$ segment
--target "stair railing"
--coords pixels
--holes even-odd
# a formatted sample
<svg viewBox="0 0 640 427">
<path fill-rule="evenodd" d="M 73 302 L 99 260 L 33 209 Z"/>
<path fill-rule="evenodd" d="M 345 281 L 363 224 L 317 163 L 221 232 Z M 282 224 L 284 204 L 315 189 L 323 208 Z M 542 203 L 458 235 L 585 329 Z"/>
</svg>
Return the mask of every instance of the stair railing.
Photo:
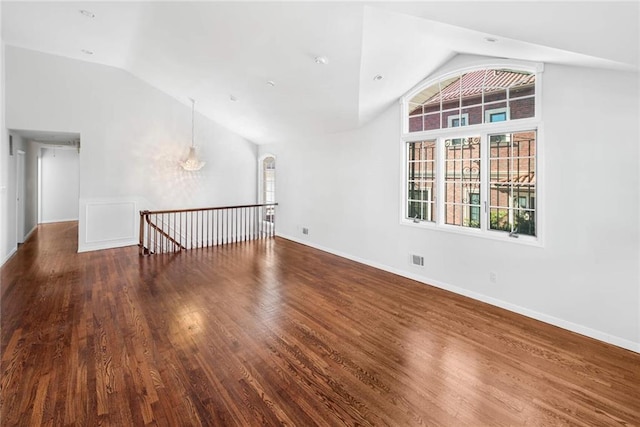
<svg viewBox="0 0 640 427">
<path fill-rule="evenodd" d="M 269 238 L 275 236 L 275 215 L 277 203 L 259 204 L 174 210 L 140 211 L 139 251 L 140 255 L 146 255 L 178 252 L 184 250 L 194 249 L 252 240 Z"/>
</svg>

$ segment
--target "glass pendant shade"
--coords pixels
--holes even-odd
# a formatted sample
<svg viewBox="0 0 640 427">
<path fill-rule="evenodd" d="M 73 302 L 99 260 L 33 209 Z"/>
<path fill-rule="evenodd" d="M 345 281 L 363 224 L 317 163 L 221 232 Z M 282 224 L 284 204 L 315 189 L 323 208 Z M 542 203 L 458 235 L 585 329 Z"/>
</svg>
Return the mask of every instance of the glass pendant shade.
<svg viewBox="0 0 640 427">
<path fill-rule="evenodd" d="M 194 99 L 190 99 L 192 103 L 192 136 L 191 140 L 192 143 L 189 149 L 189 153 L 186 160 L 179 162 L 182 168 L 186 171 L 197 171 L 201 169 L 205 164 L 205 162 L 202 162 L 198 159 L 194 142 L 194 127 L 195 107 L 195 103 Z"/>
<path fill-rule="evenodd" d="M 189 153 L 185 161 L 180 162 L 180 164 L 184 170 L 189 171 L 197 171 L 201 169 L 205 164 L 205 162 L 201 162 L 198 158 L 196 152 L 195 146 L 191 146 L 189 149 Z"/>
</svg>

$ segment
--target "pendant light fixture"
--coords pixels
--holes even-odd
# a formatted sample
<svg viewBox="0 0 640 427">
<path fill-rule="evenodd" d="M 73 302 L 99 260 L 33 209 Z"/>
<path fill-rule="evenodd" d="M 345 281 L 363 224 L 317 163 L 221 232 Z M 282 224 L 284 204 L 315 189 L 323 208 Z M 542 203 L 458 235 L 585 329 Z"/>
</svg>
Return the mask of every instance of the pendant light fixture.
<svg viewBox="0 0 640 427">
<path fill-rule="evenodd" d="M 196 149 L 194 141 L 194 134 L 195 112 L 195 99 L 189 98 L 192 103 L 192 132 L 191 145 L 189 149 L 189 153 L 185 161 L 180 162 L 180 164 L 184 170 L 189 171 L 197 171 L 201 169 L 205 164 L 205 162 L 201 162 L 198 158 L 196 153 Z"/>
</svg>

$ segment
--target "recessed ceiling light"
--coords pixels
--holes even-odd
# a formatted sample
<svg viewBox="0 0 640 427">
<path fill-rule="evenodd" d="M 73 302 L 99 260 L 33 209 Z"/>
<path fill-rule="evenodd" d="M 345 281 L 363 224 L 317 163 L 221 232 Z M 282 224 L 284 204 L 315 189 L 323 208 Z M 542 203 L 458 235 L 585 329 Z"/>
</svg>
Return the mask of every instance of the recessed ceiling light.
<svg viewBox="0 0 640 427">
<path fill-rule="evenodd" d="M 276 85 L 274 81 L 270 80 L 268 82 L 267 80 L 267 85 L 272 86 L 270 87 L 275 87 L 275 85 Z"/>
<path fill-rule="evenodd" d="M 328 58 L 324 56 L 318 56 L 314 58 L 317 65 L 318 64 L 324 65 L 328 64 Z"/>
<path fill-rule="evenodd" d="M 81 52 L 87 55 L 93 55 L 94 53 L 95 52 L 86 49 L 82 49 Z"/>
<path fill-rule="evenodd" d="M 383 79 L 383 76 L 381 75 L 378 75 L 374 76 L 373 80 L 375 81 L 379 81 Z"/>
<path fill-rule="evenodd" d="M 489 42 L 490 43 L 494 43 L 498 41 L 496 38 L 490 37 L 485 37 L 485 41 Z"/>
<path fill-rule="evenodd" d="M 87 10 L 83 10 L 85 9 L 78 11 L 84 16 L 90 18 L 95 18 L 95 14 Z"/>
</svg>

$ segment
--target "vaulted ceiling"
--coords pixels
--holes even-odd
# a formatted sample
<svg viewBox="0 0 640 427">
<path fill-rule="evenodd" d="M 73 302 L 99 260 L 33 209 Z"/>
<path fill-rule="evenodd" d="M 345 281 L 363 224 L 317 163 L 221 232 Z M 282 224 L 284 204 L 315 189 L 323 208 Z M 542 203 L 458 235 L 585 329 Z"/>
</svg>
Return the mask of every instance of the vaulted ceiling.
<svg viewBox="0 0 640 427">
<path fill-rule="evenodd" d="M 330 133 L 356 128 L 379 114 L 404 93 L 458 53 L 622 70 L 639 70 L 639 6 L 637 2 L 407 2 L 21 2 L 2 1 L 2 38 L 6 44 L 124 69 L 189 106 L 189 98 L 196 98 L 198 111 L 257 144 L 296 138 L 306 133 Z M 325 64 L 316 62 L 317 56 L 327 59 Z"/>
</svg>

